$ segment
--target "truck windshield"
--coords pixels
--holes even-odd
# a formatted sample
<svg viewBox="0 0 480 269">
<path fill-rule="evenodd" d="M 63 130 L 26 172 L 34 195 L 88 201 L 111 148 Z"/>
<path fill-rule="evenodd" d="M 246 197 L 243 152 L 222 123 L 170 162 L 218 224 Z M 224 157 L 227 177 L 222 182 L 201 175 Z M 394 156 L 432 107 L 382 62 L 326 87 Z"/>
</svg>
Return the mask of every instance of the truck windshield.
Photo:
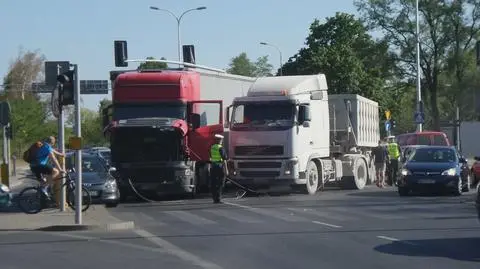
<svg viewBox="0 0 480 269">
<path fill-rule="evenodd" d="M 247 103 L 234 105 L 232 117 L 232 129 L 253 129 L 257 130 L 272 129 L 284 129 L 292 127 L 294 122 L 294 115 L 295 107 L 293 103 L 287 102 L 257 102 L 255 103 Z"/>
<path fill-rule="evenodd" d="M 146 118 L 159 117 L 181 119 L 186 119 L 186 104 L 178 104 L 158 103 L 155 104 L 118 104 L 114 105 L 113 110 L 113 119 L 116 120 L 138 118 Z"/>
</svg>

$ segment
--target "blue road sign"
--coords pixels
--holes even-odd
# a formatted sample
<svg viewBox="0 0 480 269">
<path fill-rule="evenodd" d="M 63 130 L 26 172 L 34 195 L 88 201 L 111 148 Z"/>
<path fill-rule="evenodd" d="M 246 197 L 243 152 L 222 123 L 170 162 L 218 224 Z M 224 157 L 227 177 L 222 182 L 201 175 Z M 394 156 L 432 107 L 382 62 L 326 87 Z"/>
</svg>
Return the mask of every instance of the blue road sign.
<svg viewBox="0 0 480 269">
<path fill-rule="evenodd" d="M 421 112 L 415 112 L 415 115 L 414 116 L 416 124 L 423 124 L 425 120 L 425 114 Z"/>
<path fill-rule="evenodd" d="M 385 121 L 385 131 L 387 131 L 387 132 L 391 130 L 391 125 L 390 121 L 386 120 L 388 121 Z"/>
</svg>

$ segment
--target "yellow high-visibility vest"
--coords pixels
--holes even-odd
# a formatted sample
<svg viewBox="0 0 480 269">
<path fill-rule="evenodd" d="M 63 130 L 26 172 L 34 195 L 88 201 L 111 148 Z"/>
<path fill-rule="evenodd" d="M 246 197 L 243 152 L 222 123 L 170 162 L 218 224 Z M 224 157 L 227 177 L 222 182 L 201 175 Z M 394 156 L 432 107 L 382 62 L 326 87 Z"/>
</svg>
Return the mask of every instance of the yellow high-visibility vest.
<svg viewBox="0 0 480 269">
<path fill-rule="evenodd" d="M 400 153 L 398 149 L 398 144 L 396 143 L 389 143 L 387 149 L 388 147 L 388 153 L 390 158 L 393 159 L 398 159 L 400 155 Z"/>
<path fill-rule="evenodd" d="M 220 148 L 221 150 L 222 146 L 221 144 L 215 144 L 211 146 L 210 153 L 210 161 L 213 162 L 219 163 L 223 161 L 222 157 L 220 153 Z"/>
</svg>

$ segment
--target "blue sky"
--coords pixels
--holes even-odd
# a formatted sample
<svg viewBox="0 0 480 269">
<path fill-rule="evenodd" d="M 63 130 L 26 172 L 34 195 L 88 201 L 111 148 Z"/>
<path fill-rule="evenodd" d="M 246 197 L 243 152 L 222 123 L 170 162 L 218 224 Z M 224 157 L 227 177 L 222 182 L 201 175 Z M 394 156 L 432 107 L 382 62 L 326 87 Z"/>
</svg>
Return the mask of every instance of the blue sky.
<svg viewBox="0 0 480 269">
<path fill-rule="evenodd" d="M 245 51 L 252 60 L 263 55 L 269 55 L 272 64 L 277 68 L 279 64 L 278 52 L 271 48 L 259 45 L 259 42 L 264 41 L 277 45 L 281 49 L 285 62 L 302 47 L 308 34 L 308 27 L 316 17 L 322 21 L 338 12 L 356 13 L 352 0 L 244 0 L 240 1 L 224 0 L 86 0 L 79 1 L 66 0 L 0 0 L 0 30 L 2 37 L 0 44 L 0 76 L 4 76 L 8 70 L 9 63 L 18 53 L 20 46 L 29 50 L 39 49 L 50 61 L 68 60 L 79 65 L 81 79 L 90 80 L 107 80 L 110 70 L 115 70 L 113 56 L 113 40 L 128 40 L 129 58 L 162 57 L 173 60 L 178 59 L 177 52 L 176 21 L 169 13 L 149 10 L 149 6 L 155 6 L 166 9 L 178 14 L 188 9 L 206 5 L 206 10 L 191 12 L 184 16 L 181 25 L 182 44 L 195 44 L 197 63 L 218 68 L 226 68 L 231 58 Z M 99 101 L 105 97 L 111 99 L 110 95 L 82 95 L 84 107 L 97 110 Z"/>
</svg>

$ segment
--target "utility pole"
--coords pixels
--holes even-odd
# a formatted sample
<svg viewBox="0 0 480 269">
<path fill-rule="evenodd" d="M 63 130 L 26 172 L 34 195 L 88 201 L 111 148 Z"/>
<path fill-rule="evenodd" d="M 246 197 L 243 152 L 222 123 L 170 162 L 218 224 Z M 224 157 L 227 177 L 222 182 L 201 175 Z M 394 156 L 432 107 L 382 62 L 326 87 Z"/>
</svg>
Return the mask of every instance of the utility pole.
<svg viewBox="0 0 480 269">
<path fill-rule="evenodd" d="M 64 121 L 63 106 L 61 103 L 60 98 L 58 101 L 59 105 L 58 120 L 58 146 L 61 153 L 65 154 L 65 142 L 64 125 Z M 60 211 L 63 212 L 66 210 L 65 204 L 66 200 L 65 188 L 60 188 Z M 57 66 L 57 75 L 58 77 L 61 73 L 61 67 L 58 63 Z M 62 158 L 61 162 L 62 168 L 65 172 L 65 158 Z M 62 178 L 60 186 L 64 186 L 65 182 L 65 178 Z"/>
<path fill-rule="evenodd" d="M 81 147 L 75 151 L 75 168 L 76 172 L 75 193 L 75 224 L 82 225 L 82 188 L 83 184 L 82 179 L 82 152 Z M 74 72 L 74 95 L 75 105 L 74 103 L 75 111 L 75 136 L 79 139 L 81 139 L 81 121 L 80 98 L 80 83 L 78 71 L 78 64 L 73 64 Z"/>
<path fill-rule="evenodd" d="M 422 133 L 423 129 L 423 123 L 422 121 L 424 120 L 421 90 L 421 76 L 420 67 L 421 69 L 420 60 L 420 47 L 419 26 L 419 0 L 416 0 L 416 52 L 417 60 L 416 58 L 417 64 L 417 83 L 416 87 L 417 99 L 417 113 L 421 114 L 422 119 L 421 121 L 417 121 L 417 131 Z"/>
</svg>

